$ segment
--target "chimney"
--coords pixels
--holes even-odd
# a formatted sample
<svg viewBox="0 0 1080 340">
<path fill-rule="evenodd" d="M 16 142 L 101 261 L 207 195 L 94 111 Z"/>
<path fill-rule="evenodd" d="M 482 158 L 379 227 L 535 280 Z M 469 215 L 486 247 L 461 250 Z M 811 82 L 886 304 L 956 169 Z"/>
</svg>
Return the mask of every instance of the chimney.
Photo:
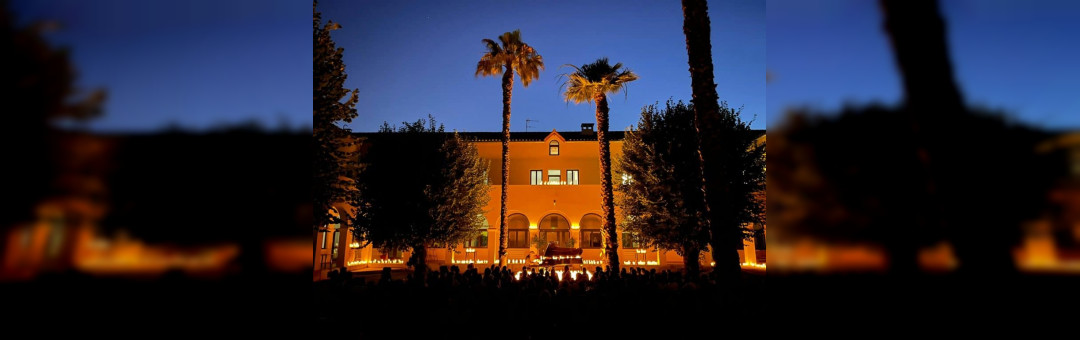
<svg viewBox="0 0 1080 340">
<path fill-rule="evenodd" d="M 594 123 L 582 123 L 581 126 L 581 130 L 582 134 L 586 135 L 590 135 L 594 133 Z"/>
</svg>

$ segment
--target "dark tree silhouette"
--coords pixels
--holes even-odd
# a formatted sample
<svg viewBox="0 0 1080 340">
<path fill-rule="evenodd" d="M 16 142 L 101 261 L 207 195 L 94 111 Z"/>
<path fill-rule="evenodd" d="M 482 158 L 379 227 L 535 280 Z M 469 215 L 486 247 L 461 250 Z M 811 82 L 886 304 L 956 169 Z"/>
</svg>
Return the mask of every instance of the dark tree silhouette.
<svg viewBox="0 0 1080 340">
<path fill-rule="evenodd" d="M 0 88 L 6 113 L 4 125 L 7 129 L 0 136 L 0 152 L 3 156 L 3 163 L 14 165 L 6 168 L 1 184 L 5 207 L 0 212 L 0 229 L 34 220 L 35 207 L 42 199 L 59 194 L 70 194 L 70 188 L 56 181 L 60 165 L 70 150 L 63 137 L 69 132 L 58 130 L 54 124 L 66 120 L 82 121 L 100 116 L 105 96 L 104 89 L 83 93 L 73 86 L 77 73 L 66 48 L 53 48 L 41 35 L 57 24 L 49 22 L 35 22 L 23 27 L 16 27 L 16 18 L 9 8 L 7 0 L 0 3 L 0 52 L 5 58 L 0 75 Z"/>
<path fill-rule="evenodd" d="M 343 87 L 347 76 L 342 58 L 343 48 L 336 47 L 330 35 L 331 31 L 339 29 L 340 25 L 331 21 L 324 26 L 321 21 L 321 14 L 315 9 L 316 1 L 313 7 L 313 38 L 314 42 L 313 83 L 313 180 L 312 184 L 314 235 L 325 225 L 339 223 L 351 225 L 350 220 L 356 213 L 355 209 L 360 193 L 355 181 L 359 171 L 359 164 L 356 160 L 356 143 L 348 127 L 340 124 L 350 122 L 358 116 L 354 105 L 358 102 L 357 90 L 349 91 Z M 353 228 L 355 236 L 361 240 L 366 234 L 362 228 Z"/>
<path fill-rule="evenodd" d="M 489 199 L 485 172 L 487 165 L 479 156 L 475 146 L 455 133 L 448 133 L 429 116 L 428 121 L 420 120 L 413 123 L 405 123 L 396 129 L 386 124 L 364 143 L 371 143 L 362 156 L 362 161 L 367 165 L 361 179 L 365 189 L 362 196 L 362 208 L 357 223 L 370 232 L 368 236 L 374 246 L 389 251 L 413 250 L 410 262 L 418 272 L 425 271 L 426 248 L 437 244 L 449 248 L 476 237 L 484 223 L 483 210 Z"/>
</svg>

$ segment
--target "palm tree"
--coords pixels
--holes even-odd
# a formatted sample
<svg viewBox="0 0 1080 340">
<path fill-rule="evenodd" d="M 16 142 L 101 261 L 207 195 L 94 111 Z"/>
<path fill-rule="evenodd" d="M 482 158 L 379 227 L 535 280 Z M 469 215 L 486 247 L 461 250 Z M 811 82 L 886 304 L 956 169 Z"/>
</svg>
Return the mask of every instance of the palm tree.
<svg viewBox="0 0 1080 340">
<path fill-rule="evenodd" d="M 712 257 L 715 264 L 714 273 L 726 273 L 732 278 L 737 278 L 741 270 L 738 252 L 729 245 L 732 241 L 741 238 L 741 230 L 721 222 L 723 216 L 718 216 L 721 210 L 716 206 L 722 198 L 717 195 L 723 190 L 720 179 L 715 177 L 717 164 L 711 164 L 719 158 L 712 153 L 713 148 L 704 147 L 713 143 L 710 133 L 718 129 L 718 122 L 720 113 L 712 62 L 710 33 L 711 29 L 708 14 L 708 6 L 706 0 L 682 0 L 684 19 L 684 28 L 691 78 L 692 91 L 695 114 L 695 125 L 699 138 L 699 156 L 701 160 L 703 177 L 703 187 L 710 218 Z"/>
<path fill-rule="evenodd" d="M 608 58 L 601 58 L 590 64 L 586 64 L 579 67 L 572 65 L 565 65 L 573 68 L 574 72 L 561 75 L 565 80 L 562 86 L 565 101 L 577 104 L 584 102 L 595 103 L 596 107 L 597 136 L 599 144 L 600 167 L 601 171 L 602 205 L 604 220 L 602 230 L 605 237 L 605 247 L 604 251 L 607 255 L 609 264 L 613 270 L 618 271 L 619 267 L 618 255 L 616 251 L 618 247 L 614 211 L 611 176 L 610 148 L 606 133 L 608 129 L 608 112 L 607 93 L 614 94 L 625 90 L 629 82 L 637 80 L 638 76 L 628 69 L 624 68 L 620 62 L 610 66 Z"/>
<path fill-rule="evenodd" d="M 543 57 L 538 54 L 534 48 L 521 41 L 519 29 L 512 32 L 507 32 L 499 37 L 501 44 L 489 39 L 483 39 L 486 50 L 477 65 L 475 76 L 494 76 L 502 73 L 503 104 L 502 117 L 502 168 L 499 228 L 499 246 L 498 251 L 499 263 L 504 264 L 508 242 L 506 232 L 507 202 L 507 194 L 509 175 L 509 149 L 511 102 L 514 75 L 516 71 L 524 86 L 528 87 L 531 81 L 538 78 L 540 70 L 544 69 Z"/>
</svg>

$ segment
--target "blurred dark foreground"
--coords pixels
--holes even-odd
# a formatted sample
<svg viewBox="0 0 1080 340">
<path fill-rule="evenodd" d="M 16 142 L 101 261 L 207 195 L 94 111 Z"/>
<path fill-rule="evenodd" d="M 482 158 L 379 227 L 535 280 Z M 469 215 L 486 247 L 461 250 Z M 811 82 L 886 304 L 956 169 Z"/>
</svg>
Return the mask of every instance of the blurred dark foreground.
<svg viewBox="0 0 1080 340">
<path fill-rule="evenodd" d="M 5 310 L 26 311 L 18 316 L 40 321 L 39 317 L 63 317 L 66 322 L 85 322 L 102 326 L 114 322 L 199 325 L 207 323 L 236 323 L 237 314 L 276 318 L 304 311 L 310 300 L 295 300 L 308 286 L 312 258 L 308 231 L 311 224 L 309 132 L 274 133 L 244 128 L 204 133 L 173 132 L 110 135 L 70 133 L 55 140 L 69 155 L 55 169 L 57 182 L 68 183 L 67 190 L 58 190 L 40 200 L 27 220 L 4 227 L 0 275 L 0 292 Z M 78 308 L 58 314 L 57 308 Z"/>
<path fill-rule="evenodd" d="M 1009 329 L 1039 330 L 1069 325 L 1053 320 L 1072 316 L 1080 295 L 1074 292 L 1080 277 L 1080 133 L 1071 130 L 1038 128 L 1018 123 L 1013 114 L 969 105 L 955 79 L 947 42 L 946 23 L 935 0 L 881 0 L 882 24 L 903 82 L 904 100 L 900 105 L 850 105 L 834 113 L 794 107 L 781 127 L 769 129 L 768 220 L 770 227 L 770 311 L 779 311 L 787 322 L 805 321 L 839 330 L 874 328 L 874 335 L 946 328 L 963 333 Z"/>
<path fill-rule="evenodd" d="M 93 119 L 107 114 L 108 90 L 77 87 L 80 65 L 74 65 L 70 48 L 46 39 L 48 32 L 66 23 L 33 21 L 26 23 L 7 1 L 0 1 L 0 53 L 6 60 L 0 67 L 0 97 L 5 115 L 0 126 L 0 307 L 0 324 L 11 334 L 61 329 L 108 335 L 136 333 L 151 325 L 171 325 L 163 330 L 226 324 L 241 325 L 244 319 L 292 318 L 306 308 L 289 307 L 310 301 L 289 298 L 307 290 L 311 265 L 311 128 L 266 130 L 256 122 L 195 132 L 171 128 L 154 132 L 124 133 L 97 133 L 84 130 Z M 117 77 L 136 77 L 169 90 L 173 80 L 136 74 L 122 68 L 108 73 Z M 182 46 L 194 53 L 220 54 L 201 45 L 161 36 L 160 45 Z M 169 66 L 160 60 L 141 60 L 117 51 L 117 60 Z M 58 17 L 74 8 L 61 3 L 52 8 Z M 140 34 L 141 28 L 124 26 L 127 31 Z M 215 97 L 184 100 L 205 100 L 213 106 Z M 254 91 L 240 86 L 234 91 Z"/>
</svg>

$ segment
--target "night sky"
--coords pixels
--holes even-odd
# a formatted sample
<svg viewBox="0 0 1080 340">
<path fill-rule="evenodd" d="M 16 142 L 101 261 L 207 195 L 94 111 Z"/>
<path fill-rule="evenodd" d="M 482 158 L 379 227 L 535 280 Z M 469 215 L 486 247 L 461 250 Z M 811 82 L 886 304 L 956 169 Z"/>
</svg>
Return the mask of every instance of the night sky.
<svg viewBox="0 0 1080 340">
<path fill-rule="evenodd" d="M 610 98 L 613 131 L 634 124 L 642 106 L 670 98 L 691 99 L 680 5 L 659 1 L 464 1 L 325 1 L 319 5 L 324 17 L 344 24 L 333 36 L 345 50 L 349 88 L 360 88 L 359 118 L 351 125 L 355 131 L 372 131 L 385 121 L 396 123 L 432 115 L 450 129 L 473 131 L 499 131 L 501 100 L 499 78 L 474 78 L 475 64 L 484 48 L 479 41 L 515 29 L 544 56 L 548 68 L 528 89 L 515 82 L 512 131 L 525 131 L 525 119 L 533 119 L 529 130 L 576 130 L 581 123 L 594 121 L 592 104 L 568 105 L 560 98 L 558 77 L 566 63 L 580 65 L 604 56 L 623 63 L 642 77 L 629 86 L 629 96 L 617 95 Z M 256 120 L 267 126 L 310 126 L 309 3 L 253 0 L 160 2 L 130 1 L 20 0 L 10 3 L 20 21 L 55 19 L 64 27 L 45 36 L 56 45 L 69 47 L 79 74 L 77 85 L 83 89 L 106 88 L 109 94 L 104 116 L 88 125 L 95 130 L 147 131 L 171 125 L 199 129 Z M 876 2 L 855 0 L 817 1 L 770 0 L 712 2 L 711 9 L 714 63 L 720 98 L 742 111 L 755 129 L 781 122 L 784 110 L 798 104 L 833 110 L 845 103 L 898 102 L 901 88 Z M 1080 98 L 1071 91 L 1080 85 L 1080 65 L 1074 62 L 1080 49 L 1072 33 L 1080 31 L 1080 22 L 1072 20 L 1080 4 L 1066 0 L 1038 2 L 954 0 L 942 2 L 956 76 L 970 104 L 1013 112 L 1020 120 L 1041 127 L 1080 129 Z M 765 85 L 766 61 L 773 80 Z M 766 21 L 770 37 L 766 56 Z"/>
<path fill-rule="evenodd" d="M 311 48 L 310 3 L 302 1 L 209 0 L 158 1 L 105 0 L 101 1 L 52 0 L 21 0 L 10 3 L 20 23 L 40 19 L 56 20 L 63 26 L 60 30 L 46 34 L 46 38 L 55 45 L 69 47 L 79 75 L 76 85 L 83 89 L 106 88 L 108 94 L 103 117 L 90 123 L 88 127 L 100 131 L 153 131 L 172 125 L 190 130 L 201 130 L 256 120 L 270 130 L 288 127 L 292 130 L 311 126 Z"/>
<path fill-rule="evenodd" d="M 1080 98 L 1074 90 L 1080 86 L 1080 46 L 1075 33 L 1080 31 L 1080 21 L 1076 20 L 1080 2 L 1061 1 L 955 0 L 941 2 L 955 75 L 969 105 L 1006 110 L 1021 122 L 1039 127 L 1057 129 L 1080 129 Z M 768 0 L 767 5 L 769 39 L 768 69 L 773 78 L 767 86 L 768 122 L 773 127 L 782 120 L 785 109 L 799 105 L 834 111 L 847 102 L 864 104 L 873 101 L 895 105 L 900 99 L 902 88 L 887 37 L 882 27 L 882 17 L 877 1 L 851 0 L 812 1 L 798 0 Z"/>
<path fill-rule="evenodd" d="M 612 63 L 621 62 L 641 77 L 629 85 L 629 94 L 609 95 L 611 130 L 621 130 L 636 123 L 643 106 L 670 99 L 690 101 L 691 93 L 681 6 L 679 1 L 319 1 L 324 22 L 331 19 L 344 27 L 331 33 L 338 47 L 343 47 L 348 76 L 346 87 L 359 89 L 358 117 L 351 125 L 354 131 L 375 131 L 385 120 L 394 125 L 432 115 L 449 130 L 470 131 L 501 131 L 501 77 L 474 77 L 477 62 L 484 51 L 482 38 L 495 39 L 504 32 L 521 29 L 522 40 L 537 49 L 544 58 L 546 69 L 527 89 L 515 80 L 510 131 L 525 131 L 527 118 L 539 121 L 529 123 L 529 131 L 580 130 L 580 123 L 595 122 L 594 104 L 568 104 L 560 97 L 558 75 L 569 71 L 562 64 L 584 65 L 606 55 Z M 714 67 L 719 97 L 734 107 L 743 107 L 743 119 L 748 121 L 757 117 L 751 127 L 765 129 L 765 0 L 710 2 Z"/>
</svg>

